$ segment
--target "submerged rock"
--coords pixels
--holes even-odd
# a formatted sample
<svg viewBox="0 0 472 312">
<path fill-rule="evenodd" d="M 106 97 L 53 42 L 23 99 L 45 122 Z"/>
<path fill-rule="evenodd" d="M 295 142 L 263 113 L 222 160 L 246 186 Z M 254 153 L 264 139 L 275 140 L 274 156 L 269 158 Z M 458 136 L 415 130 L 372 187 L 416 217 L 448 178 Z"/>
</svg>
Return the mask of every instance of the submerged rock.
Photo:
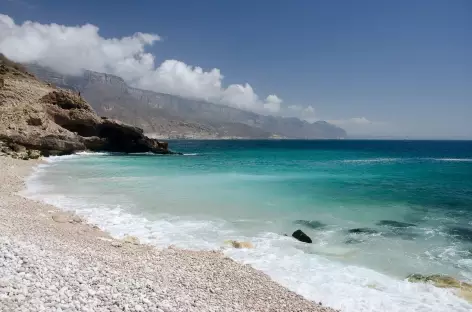
<svg viewBox="0 0 472 312">
<path fill-rule="evenodd" d="M 369 228 L 353 228 L 348 230 L 348 233 L 357 234 L 377 234 L 378 232 L 377 230 Z"/>
<path fill-rule="evenodd" d="M 293 237 L 298 240 L 305 243 L 312 243 L 312 239 L 301 230 L 297 230 L 292 234 L 292 238 Z"/>
<path fill-rule="evenodd" d="M 348 239 L 343 243 L 350 245 L 351 244 L 357 244 L 362 243 L 365 241 L 363 240 L 352 238 L 350 238 Z"/>
<path fill-rule="evenodd" d="M 420 235 L 413 230 L 417 226 L 412 223 L 403 222 L 391 220 L 381 220 L 375 224 L 379 225 L 377 226 L 381 226 L 389 230 L 382 233 L 383 236 L 388 237 L 393 237 L 400 238 L 404 240 L 414 240 Z"/>
<path fill-rule="evenodd" d="M 382 226 L 387 226 L 391 227 L 400 228 L 414 227 L 417 225 L 410 223 L 402 222 L 391 220 L 382 220 L 378 222 L 377 221 L 377 225 Z"/>
<path fill-rule="evenodd" d="M 397 229 L 390 232 L 384 233 L 381 234 L 385 237 L 392 237 L 399 238 L 405 240 L 414 240 L 420 236 L 418 233 L 406 232 L 402 230 L 400 231 L 397 227 Z"/>
<path fill-rule="evenodd" d="M 466 283 L 449 276 L 437 274 L 431 275 L 412 274 L 407 277 L 407 281 L 414 283 L 428 283 L 433 285 L 439 288 L 449 288 L 458 290 L 457 295 L 471 302 L 472 302 L 472 284 Z"/>
<path fill-rule="evenodd" d="M 327 225 L 323 223 L 315 220 L 297 220 L 293 223 L 305 226 L 310 228 L 315 229 L 321 228 L 326 226 Z"/>
<path fill-rule="evenodd" d="M 472 242 L 472 229 L 467 228 L 463 227 L 452 227 L 448 229 L 448 233 L 453 236 L 461 240 L 465 241 Z"/>
</svg>

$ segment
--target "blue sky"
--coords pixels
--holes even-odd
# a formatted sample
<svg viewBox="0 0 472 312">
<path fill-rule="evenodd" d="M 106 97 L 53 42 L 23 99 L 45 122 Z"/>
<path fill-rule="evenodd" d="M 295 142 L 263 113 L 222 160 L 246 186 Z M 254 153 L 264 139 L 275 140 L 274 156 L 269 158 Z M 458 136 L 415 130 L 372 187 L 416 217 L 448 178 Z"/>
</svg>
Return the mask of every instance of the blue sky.
<svg viewBox="0 0 472 312">
<path fill-rule="evenodd" d="M 12 18 L 18 26 L 28 19 L 43 24 L 55 23 L 74 27 L 89 23 L 99 27 L 99 35 L 104 38 L 119 38 L 132 35 L 136 32 L 158 34 L 161 39 L 145 49 L 156 57 L 156 65 L 172 59 L 194 66 L 201 66 L 205 72 L 217 67 L 224 76 L 223 85 L 249 83 L 260 99 L 260 108 L 266 104 L 263 99 L 272 94 L 283 100 L 282 109 L 274 114 L 291 115 L 288 106 L 297 107 L 293 114 L 309 120 L 324 119 L 337 123 L 355 135 L 378 135 L 441 138 L 463 137 L 472 138 L 472 1 L 460 0 L 339 1 L 215 1 L 110 1 L 0 0 L 0 12 Z M 310 106 L 314 109 L 302 110 Z"/>
</svg>

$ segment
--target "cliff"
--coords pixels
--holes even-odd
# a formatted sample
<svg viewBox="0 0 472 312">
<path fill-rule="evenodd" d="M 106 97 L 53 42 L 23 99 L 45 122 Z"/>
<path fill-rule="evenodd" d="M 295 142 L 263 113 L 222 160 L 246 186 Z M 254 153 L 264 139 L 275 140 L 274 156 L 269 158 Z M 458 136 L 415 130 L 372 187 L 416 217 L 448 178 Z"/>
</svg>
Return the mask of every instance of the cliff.
<svg viewBox="0 0 472 312">
<path fill-rule="evenodd" d="M 262 115 L 243 110 L 199 100 L 185 98 L 173 95 L 138 89 L 127 85 L 122 78 L 108 74 L 89 71 L 84 71 L 82 75 L 77 76 L 63 75 L 52 70 L 35 64 L 27 64 L 28 69 L 42 79 L 61 87 L 70 89 L 81 93 L 83 97 L 89 101 L 94 109 L 101 115 L 119 119 L 142 128 L 148 133 L 155 133 L 160 136 L 175 137 L 204 138 L 232 137 L 251 138 L 266 138 L 275 137 L 309 139 L 328 139 L 345 138 L 348 134 L 342 129 L 323 121 L 312 123 L 295 118 Z"/>
<path fill-rule="evenodd" d="M 72 91 L 60 89 L 39 80 L 33 75 L 29 73 L 21 65 L 11 62 L 0 54 L 0 153 L 6 154 L 19 158 L 35 158 L 40 156 L 61 155 L 83 150 L 121 152 L 127 153 L 148 152 L 163 154 L 171 154 L 166 143 L 145 136 L 142 129 L 125 124 L 119 121 L 106 118 L 100 118 L 86 101 L 78 94 Z"/>
</svg>

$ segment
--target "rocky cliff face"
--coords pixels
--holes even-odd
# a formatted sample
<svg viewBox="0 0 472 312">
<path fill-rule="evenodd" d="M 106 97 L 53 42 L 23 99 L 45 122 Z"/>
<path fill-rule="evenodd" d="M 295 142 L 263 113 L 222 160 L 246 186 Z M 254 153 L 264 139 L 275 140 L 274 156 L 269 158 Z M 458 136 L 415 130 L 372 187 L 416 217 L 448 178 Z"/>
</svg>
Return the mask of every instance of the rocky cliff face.
<svg viewBox="0 0 472 312">
<path fill-rule="evenodd" d="M 168 149 L 167 143 L 146 137 L 142 129 L 124 124 L 118 121 L 99 117 L 85 100 L 75 92 L 67 90 L 57 89 L 50 85 L 37 79 L 26 71 L 20 66 L 0 56 L 0 153 L 7 154 L 20 158 L 35 158 L 41 155 L 61 155 L 83 150 L 121 152 L 129 153 L 146 152 L 165 154 L 171 153 Z"/>
<path fill-rule="evenodd" d="M 133 88 L 127 85 L 124 80 L 117 76 L 89 71 L 85 71 L 82 76 L 73 76 L 61 75 L 49 69 L 29 63 L 28 68 L 37 76 L 58 86 L 71 89 L 81 93 L 91 104 L 96 111 L 101 115 L 119 119 L 144 128 L 146 132 L 170 136 L 199 137 L 227 137 L 268 138 L 275 135 L 279 137 L 311 139 L 322 138 L 344 138 L 348 135 L 344 130 L 326 122 L 319 122 L 311 123 L 295 118 L 290 118 L 261 115 L 247 111 L 212 103 L 144 90 Z"/>
</svg>

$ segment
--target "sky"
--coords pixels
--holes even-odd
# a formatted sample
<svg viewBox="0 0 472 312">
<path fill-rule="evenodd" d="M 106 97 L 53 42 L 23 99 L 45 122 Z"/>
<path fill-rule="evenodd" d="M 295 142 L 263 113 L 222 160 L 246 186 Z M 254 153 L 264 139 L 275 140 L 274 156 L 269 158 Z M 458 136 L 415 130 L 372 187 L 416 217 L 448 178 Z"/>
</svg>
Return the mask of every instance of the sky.
<svg viewBox="0 0 472 312">
<path fill-rule="evenodd" d="M 309 121 L 326 120 L 342 127 L 353 137 L 472 138 L 472 0 L 404 0 L 388 1 L 368 0 L 350 1 L 286 0 L 232 1 L 216 0 L 194 1 L 172 0 L 126 1 L 0 0 L 0 51 L 18 62 L 40 62 L 66 74 L 75 74 L 87 69 L 121 75 L 130 85 L 151 90 L 211 101 L 268 115 L 293 116 Z"/>
</svg>

